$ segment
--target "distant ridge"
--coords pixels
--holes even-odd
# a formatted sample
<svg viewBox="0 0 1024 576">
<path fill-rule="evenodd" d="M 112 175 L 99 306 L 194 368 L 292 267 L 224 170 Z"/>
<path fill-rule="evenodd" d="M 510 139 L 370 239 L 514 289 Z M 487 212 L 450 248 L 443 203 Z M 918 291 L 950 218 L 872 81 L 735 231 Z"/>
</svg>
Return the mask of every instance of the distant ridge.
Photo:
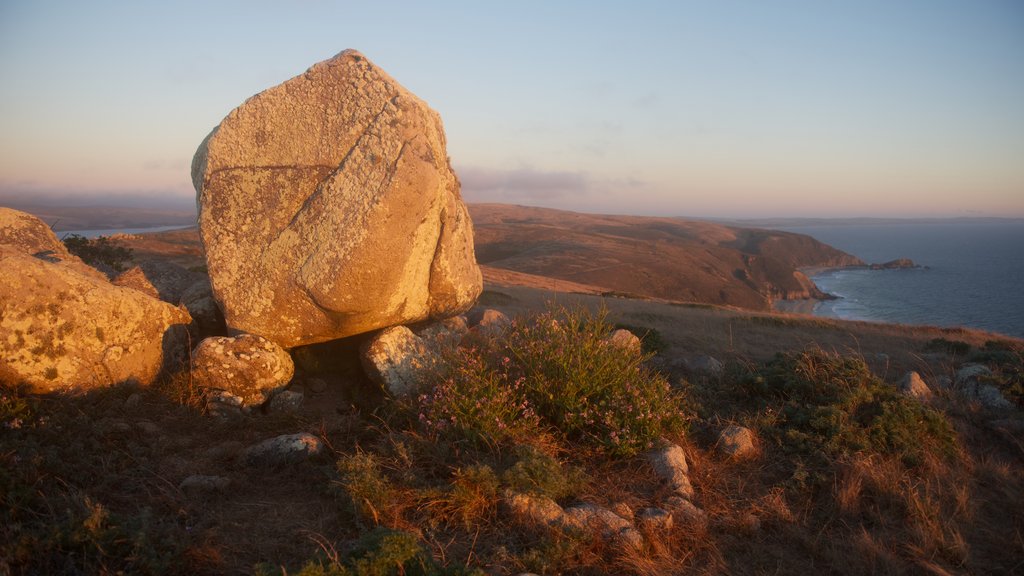
<svg viewBox="0 0 1024 576">
<path fill-rule="evenodd" d="M 490 269 L 503 269 L 526 274 L 532 278 L 547 277 L 602 289 L 606 292 L 677 301 L 716 304 L 755 310 L 770 310 L 772 301 L 783 299 L 826 298 L 798 268 L 806 267 L 839 267 L 865 264 L 860 259 L 801 234 L 722 225 L 714 222 L 668 218 L 585 214 L 559 210 L 498 204 L 469 205 L 474 222 L 478 262 Z"/>
</svg>

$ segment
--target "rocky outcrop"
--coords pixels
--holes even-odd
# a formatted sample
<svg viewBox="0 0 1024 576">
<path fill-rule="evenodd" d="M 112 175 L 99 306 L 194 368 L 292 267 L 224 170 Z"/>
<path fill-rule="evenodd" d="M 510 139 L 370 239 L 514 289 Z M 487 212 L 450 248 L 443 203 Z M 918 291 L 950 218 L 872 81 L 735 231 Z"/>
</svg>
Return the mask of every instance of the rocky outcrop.
<svg viewBox="0 0 1024 576">
<path fill-rule="evenodd" d="M 922 267 L 907 258 L 901 258 L 882 263 L 874 263 L 869 266 L 870 269 L 875 270 L 909 269 L 918 268 Z"/>
<path fill-rule="evenodd" d="M 192 353 L 192 374 L 194 385 L 206 391 L 222 391 L 240 399 L 242 406 L 249 407 L 263 404 L 276 389 L 285 385 L 291 380 L 294 370 L 292 359 L 287 352 L 273 342 L 259 336 L 245 334 L 234 337 L 212 337 L 203 340 Z"/>
<path fill-rule="evenodd" d="M 187 327 L 191 321 L 187 312 L 134 290 L 111 285 L 101 274 L 83 273 L 80 267 L 38 258 L 10 246 L 0 246 L 0 381 L 25 383 L 40 391 L 85 390 L 100 386 L 129 381 L 145 384 L 152 382 L 164 367 L 185 360 L 179 353 L 187 349 Z"/>
<path fill-rule="evenodd" d="M 72 255 L 46 224 L 36 216 L 10 208 L 0 207 L 0 245 L 5 245 L 24 253 L 45 261 L 53 263 L 59 262 L 81 274 L 101 280 L 108 280 L 104 274 L 81 261 L 77 256 Z"/>
<path fill-rule="evenodd" d="M 192 178 L 198 194 L 199 224 L 213 289 L 230 328 L 267 337 L 287 348 L 331 340 L 395 325 L 455 315 L 468 309 L 481 291 L 481 275 L 474 256 L 472 225 L 448 159 L 440 116 L 359 53 L 349 50 L 314 66 L 301 75 L 254 96 L 230 113 L 201 144 L 193 160 Z"/>
</svg>

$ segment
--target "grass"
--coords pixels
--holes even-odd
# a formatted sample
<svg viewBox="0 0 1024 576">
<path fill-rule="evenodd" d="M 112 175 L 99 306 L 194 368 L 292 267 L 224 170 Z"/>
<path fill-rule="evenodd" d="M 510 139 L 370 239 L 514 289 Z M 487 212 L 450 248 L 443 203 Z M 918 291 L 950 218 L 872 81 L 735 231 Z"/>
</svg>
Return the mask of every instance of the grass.
<svg viewBox="0 0 1024 576">
<path fill-rule="evenodd" d="M 649 356 L 609 346 L 605 340 L 615 324 L 604 311 L 558 307 L 521 317 L 501 333 L 475 334 L 444 353 L 436 371 L 423 379 L 421 392 L 407 399 L 355 398 L 366 385 L 343 362 L 319 365 L 317 375 L 331 383 L 295 416 L 263 415 L 222 421 L 202 415 L 202 403 L 184 371 L 149 389 L 116 387 L 76 396 L 33 396 L 14 386 L 0 386 L 0 574 L 72 573 L 209 574 L 513 574 L 521 572 L 580 574 L 720 574 L 800 573 L 821 565 L 838 574 L 1015 573 L 1024 554 L 1024 451 L 991 428 L 991 414 L 953 394 L 940 392 L 931 406 L 905 399 L 860 353 L 779 347 L 784 354 L 767 360 L 732 358 L 724 377 L 695 387 L 681 381 L 673 388 Z M 688 457 L 696 504 L 707 513 L 707 524 L 687 524 L 678 514 L 671 530 L 647 530 L 641 549 L 619 548 L 595 534 L 519 524 L 502 507 L 505 491 L 546 496 L 565 506 L 583 501 L 622 513 L 666 505 L 671 493 L 652 472 L 642 453 L 663 438 L 681 445 Z M 235 458 L 243 447 L 277 434 L 315 432 L 334 456 L 281 469 L 246 468 Z M 1022 364 L 1016 343 L 976 341 L 969 335 L 968 359 L 985 362 L 1006 391 L 1019 384 Z M 758 455 L 748 459 L 731 459 L 715 451 L 715 435 L 730 422 L 750 427 L 758 439 Z M 231 479 L 227 492 L 196 497 L 181 493 L 177 484 L 189 474 L 217 474 Z M 667 317 L 637 314 L 623 323 L 655 328 L 666 343 L 663 355 L 679 348 L 678 333 L 666 328 Z M 687 334 L 695 342 L 727 339 L 703 323 Z M 923 374 L 928 382 L 956 367 L 952 363 Z M 787 319 L 785 329 L 799 329 L 799 319 Z"/>
</svg>

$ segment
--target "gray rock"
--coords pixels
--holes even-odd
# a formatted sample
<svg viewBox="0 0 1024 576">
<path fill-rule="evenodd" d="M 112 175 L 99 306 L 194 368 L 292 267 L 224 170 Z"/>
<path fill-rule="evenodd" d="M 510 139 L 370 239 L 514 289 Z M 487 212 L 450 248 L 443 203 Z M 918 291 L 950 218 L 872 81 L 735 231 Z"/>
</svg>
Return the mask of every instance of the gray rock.
<svg viewBox="0 0 1024 576">
<path fill-rule="evenodd" d="M 684 451 L 679 445 L 671 444 L 662 448 L 647 453 L 646 457 L 655 472 L 674 492 L 687 499 L 693 498 L 694 492 L 688 476 L 688 466 Z"/>
<path fill-rule="evenodd" d="M 903 394 L 909 397 L 922 401 L 927 401 L 933 398 L 932 391 L 923 380 L 918 373 L 914 371 L 910 371 L 903 377 L 897 385 L 898 390 Z"/>
<path fill-rule="evenodd" d="M 240 398 L 244 407 L 263 405 L 272 391 L 287 384 L 293 376 L 294 368 L 290 355 L 278 345 L 262 337 L 248 334 L 233 337 L 212 337 L 205 339 L 197 346 L 192 355 L 193 367 L 192 374 L 195 385 L 203 390 L 222 390 Z"/>
<path fill-rule="evenodd" d="M 975 400 L 987 408 L 1000 409 L 1012 408 L 1014 404 L 1007 400 L 996 386 L 986 381 L 994 375 L 988 367 L 978 364 L 965 364 L 956 372 L 955 385 L 960 394 L 971 400 Z"/>
<path fill-rule="evenodd" d="M 304 386 L 307 391 L 314 394 L 319 394 L 324 392 L 328 389 L 328 384 L 324 379 L 315 377 L 307 377 L 304 381 Z"/>
<path fill-rule="evenodd" d="M 203 475 L 193 475 L 184 479 L 179 485 L 180 490 L 190 496 L 196 496 L 219 492 L 223 492 L 229 487 L 231 482 L 229 478 L 221 476 Z"/>
<path fill-rule="evenodd" d="M 579 503 L 565 509 L 564 513 L 571 524 L 599 531 L 606 536 L 617 534 L 624 529 L 633 527 L 632 522 L 603 507 L 590 503 Z"/>
<path fill-rule="evenodd" d="M 319 455 L 323 450 L 323 442 L 314 435 L 307 433 L 298 433 L 275 437 L 249 447 L 243 454 L 243 460 L 250 465 L 282 465 L 298 463 Z"/>
<path fill-rule="evenodd" d="M 706 355 L 699 355 L 686 360 L 686 366 L 691 373 L 708 377 L 717 378 L 721 377 L 724 373 L 724 365 L 718 360 L 713 357 Z"/>
<path fill-rule="evenodd" d="M 272 413 L 283 414 L 293 414 L 297 412 L 301 409 L 304 399 L 304 395 L 299 392 L 288 390 L 281 390 L 271 396 L 267 406 L 268 411 Z"/>
<path fill-rule="evenodd" d="M 716 446 L 717 450 L 723 454 L 731 457 L 742 458 L 753 455 L 756 451 L 753 441 L 753 434 L 748 428 L 735 425 L 729 425 L 720 432 Z"/>
<path fill-rule="evenodd" d="M 368 377 L 393 396 L 400 397 L 414 392 L 417 388 L 424 372 L 432 366 L 433 359 L 427 344 L 409 329 L 403 326 L 397 326 L 382 330 L 366 342 L 361 349 L 361 362 Z"/>
<path fill-rule="evenodd" d="M 252 409 L 244 404 L 243 398 L 224 390 L 210 389 L 205 392 L 205 409 L 207 414 L 213 417 L 223 419 L 228 419 L 241 417 L 249 414 Z"/>
<path fill-rule="evenodd" d="M 566 521 L 565 511 L 555 501 L 548 497 L 515 492 L 508 490 L 504 493 L 503 502 L 513 518 L 520 522 L 528 524 L 537 524 L 558 527 L 565 525 Z"/>
<path fill-rule="evenodd" d="M 192 180 L 198 196 L 200 231 L 213 288 L 230 329 L 262 335 L 286 348 L 327 341 L 397 325 L 456 315 L 470 308 L 482 290 L 482 277 L 474 255 L 472 224 L 449 161 L 442 124 L 439 115 L 357 51 L 348 50 L 250 98 L 233 111 L 201 142 L 192 162 Z"/>
<path fill-rule="evenodd" d="M 671 530 L 673 523 L 673 517 L 670 512 L 661 508 L 649 507 L 640 510 L 637 515 L 637 523 L 639 527 L 646 530 L 658 532 Z"/>
<path fill-rule="evenodd" d="M 511 320 L 503 312 L 493 309 L 472 310 L 468 318 L 468 324 L 478 331 L 487 334 L 495 334 L 499 333 L 511 324 Z"/>
<path fill-rule="evenodd" d="M 199 337 L 203 338 L 211 336 L 222 336 L 227 334 L 224 317 L 214 297 L 209 278 L 204 276 L 183 291 L 180 297 L 179 305 L 184 306 L 193 318 L 195 329 Z"/>
<path fill-rule="evenodd" d="M 707 522 L 707 515 L 705 511 L 697 507 L 688 499 L 678 496 L 674 496 L 666 499 L 665 506 L 673 515 L 674 519 L 683 524 L 700 525 L 705 525 Z"/>
<path fill-rule="evenodd" d="M 142 398 L 141 393 L 135 392 L 128 397 L 125 402 L 125 406 L 129 411 L 133 411 L 137 410 L 140 406 L 142 402 Z"/>
<path fill-rule="evenodd" d="M 639 355 L 642 350 L 642 344 L 640 339 L 630 331 L 625 329 L 616 329 L 607 337 L 606 342 L 610 345 L 618 347 L 635 354 Z"/>
</svg>

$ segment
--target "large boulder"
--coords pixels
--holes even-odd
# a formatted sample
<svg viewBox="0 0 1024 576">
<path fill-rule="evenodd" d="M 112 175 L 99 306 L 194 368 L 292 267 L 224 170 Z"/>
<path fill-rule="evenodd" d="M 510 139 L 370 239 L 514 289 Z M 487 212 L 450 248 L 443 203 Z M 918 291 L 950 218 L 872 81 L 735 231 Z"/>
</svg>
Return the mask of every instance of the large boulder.
<svg viewBox="0 0 1024 576">
<path fill-rule="evenodd" d="M 287 352 L 275 343 L 257 335 L 243 334 L 235 337 L 212 337 L 204 339 L 192 353 L 192 373 L 194 385 L 205 391 L 226 392 L 233 396 L 241 399 L 241 405 L 247 407 L 262 405 L 270 396 L 272 392 L 288 383 L 294 374 L 293 361 Z"/>
<path fill-rule="evenodd" d="M 70 253 L 48 225 L 34 215 L 8 208 L 0 207 L 0 245 L 6 245 L 24 253 L 52 263 L 60 262 L 80 273 L 98 279 L 107 280 L 104 274 L 81 261 L 78 257 Z"/>
<path fill-rule="evenodd" d="M 381 328 L 455 315 L 469 309 L 482 289 L 482 278 L 474 257 L 472 225 L 447 156 L 444 132 L 439 115 L 356 51 L 348 50 L 310 68 L 303 74 L 256 95 L 231 112 L 201 144 L 193 159 L 192 176 L 198 195 L 200 229 L 213 289 L 230 329 L 262 335 L 288 348 L 336 339 Z"/>
<path fill-rule="evenodd" d="M 143 261 L 113 278 L 113 284 L 134 288 L 173 304 L 178 304 L 187 289 L 202 279 L 201 275 L 173 262 L 159 261 Z"/>
<path fill-rule="evenodd" d="M 27 384 L 40 391 L 84 390 L 100 386 L 129 381 L 145 384 L 151 383 L 164 367 L 183 360 L 181 353 L 187 349 L 187 326 L 192 322 L 187 312 L 134 290 L 111 285 L 102 275 L 84 272 L 75 264 L 38 258 L 10 245 L 0 245 L 0 381 Z"/>
</svg>

